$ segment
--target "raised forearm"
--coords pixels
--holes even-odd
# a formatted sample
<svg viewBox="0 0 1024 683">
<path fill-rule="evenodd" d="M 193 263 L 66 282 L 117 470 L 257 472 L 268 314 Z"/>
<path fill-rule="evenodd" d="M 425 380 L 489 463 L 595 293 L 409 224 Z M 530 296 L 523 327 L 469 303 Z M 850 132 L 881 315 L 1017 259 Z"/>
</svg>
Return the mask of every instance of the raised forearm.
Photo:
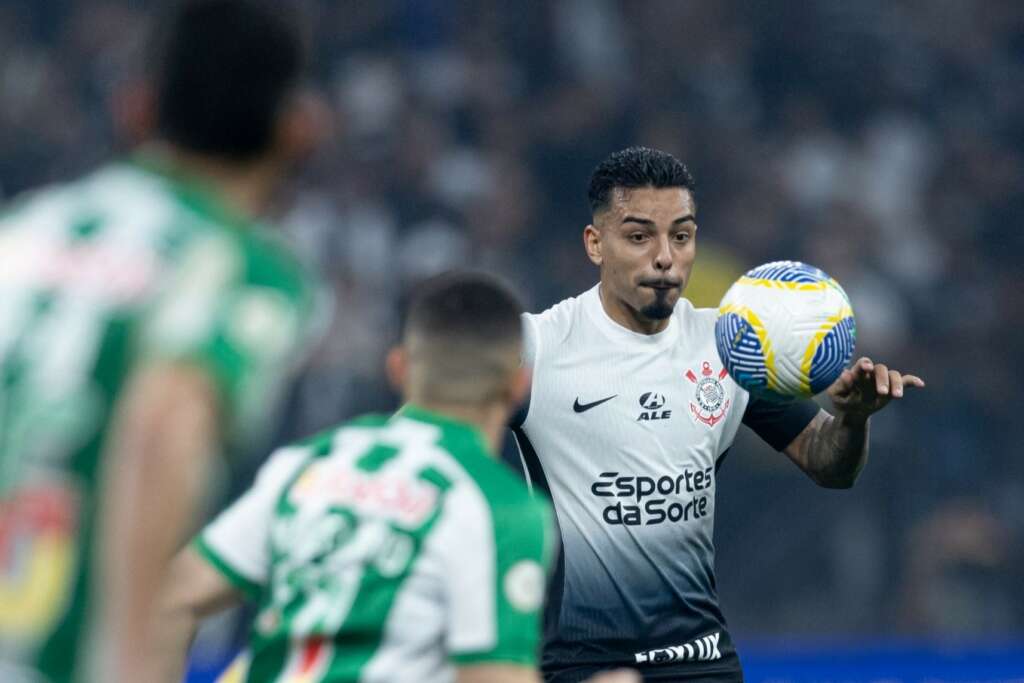
<svg viewBox="0 0 1024 683">
<path fill-rule="evenodd" d="M 851 488 L 868 460 L 868 417 L 854 417 L 842 412 L 836 417 L 821 411 L 794 444 L 794 452 L 789 452 L 790 457 L 819 485 L 828 488 Z"/>
</svg>

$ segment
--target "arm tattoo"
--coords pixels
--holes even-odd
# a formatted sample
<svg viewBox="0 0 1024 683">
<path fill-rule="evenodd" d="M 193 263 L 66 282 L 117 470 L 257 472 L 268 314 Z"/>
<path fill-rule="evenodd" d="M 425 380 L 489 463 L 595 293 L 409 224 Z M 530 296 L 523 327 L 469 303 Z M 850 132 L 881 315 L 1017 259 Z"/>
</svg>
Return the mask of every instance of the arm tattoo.
<svg viewBox="0 0 1024 683">
<path fill-rule="evenodd" d="M 812 422 L 800 449 L 799 463 L 806 473 L 820 485 L 829 488 L 848 488 L 852 486 L 866 463 L 868 455 L 868 425 L 866 421 L 850 420 L 841 415 L 837 418 L 821 412 Z"/>
</svg>

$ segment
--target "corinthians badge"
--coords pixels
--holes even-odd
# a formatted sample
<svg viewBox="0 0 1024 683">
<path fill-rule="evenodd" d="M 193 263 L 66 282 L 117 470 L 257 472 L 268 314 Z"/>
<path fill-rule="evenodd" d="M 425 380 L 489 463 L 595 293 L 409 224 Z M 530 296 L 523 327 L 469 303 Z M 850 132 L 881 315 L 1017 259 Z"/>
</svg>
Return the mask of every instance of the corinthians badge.
<svg viewBox="0 0 1024 683">
<path fill-rule="evenodd" d="M 689 401 L 690 410 L 695 419 L 709 426 L 713 427 L 724 418 L 732 401 L 726 398 L 726 392 L 721 380 L 726 377 L 726 371 L 723 367 L 717 374 L 713 371 L 709 362 L 703 361 L 699 376 L 692 370 L 688 370 L 685 375 L 687 379 L 695 385 L 694 400 Z"/>
</svg>

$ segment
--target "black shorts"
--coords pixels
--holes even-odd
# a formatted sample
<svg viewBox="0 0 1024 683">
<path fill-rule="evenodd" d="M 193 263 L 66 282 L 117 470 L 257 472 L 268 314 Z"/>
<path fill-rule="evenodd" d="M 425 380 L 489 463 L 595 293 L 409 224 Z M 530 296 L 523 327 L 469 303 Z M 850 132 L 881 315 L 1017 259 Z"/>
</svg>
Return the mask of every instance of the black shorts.
<svg viewBox="0 0 1024 683">
<path fill-rule="evenodd" d="M 743 683 L 743 677 L 742 672 L 734 668 L 729 668 L 718 671 L 703 669 L 695 672 L 692 667 L 684 667 L 666 666 L 643 668 L 637 669 L 645 682 L 666 683 L 677 681 L 688 683 Z M 602 671 L 606 671 L 609 667 L 589 666 L 582 666 L 553 670 L 545 670 L 543 676 L 545 683 L 580 683 L 586 679 Z"/>
</svg>

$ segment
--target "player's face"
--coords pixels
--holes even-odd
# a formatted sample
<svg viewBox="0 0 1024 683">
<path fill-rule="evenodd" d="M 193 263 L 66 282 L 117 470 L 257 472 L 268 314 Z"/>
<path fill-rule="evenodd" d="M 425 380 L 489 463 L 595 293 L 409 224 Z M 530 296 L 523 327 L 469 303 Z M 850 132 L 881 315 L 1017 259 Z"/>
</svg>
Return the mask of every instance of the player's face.
<svg viewBox="0 0 1024 683">
<path fill-rule="evenodd" d="M 585 244 L 591 260 L 601 268 L 601 289 L 607 305 L 620 309 L 624 317 L 634 319 L 642 328 L 667 319 L 671 314 L 687 283 L 695 256 L 696 223 L 694 202 L 689 191 L 682 188 L 656 188 L 646 187 L 629 190 L 615 189 L 608 209 L 595 216 L 594 225 L 588 227 L 584 234 Z"/>
</svg>

